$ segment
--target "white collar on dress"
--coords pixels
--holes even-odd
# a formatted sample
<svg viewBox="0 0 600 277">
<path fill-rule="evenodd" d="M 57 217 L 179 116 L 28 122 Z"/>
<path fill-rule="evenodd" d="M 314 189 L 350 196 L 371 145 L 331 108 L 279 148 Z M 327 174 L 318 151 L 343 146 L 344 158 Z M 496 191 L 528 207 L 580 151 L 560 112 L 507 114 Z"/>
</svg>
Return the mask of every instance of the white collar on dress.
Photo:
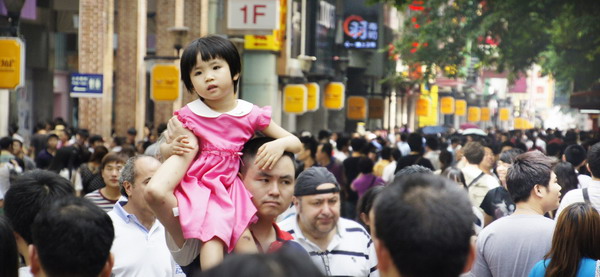
<svg viewBox="0 0 600 277">
<path fill-rule="evenodd" d="M 200 116 L 212 118 L 216 118 L 222 114 L 227 114 L 233 116 L 239 117 L 249 114 L 253 107 L 253 104 L 244 100 L 240 99 L 235 100 L 237 101 L 236 107 L 229 111 L 222 113 L 213 110 L 209 107 L 202 101 L 198 99 L 194 101 L 187 104 L 188 108 L 195 114 Z"/>
</svg>

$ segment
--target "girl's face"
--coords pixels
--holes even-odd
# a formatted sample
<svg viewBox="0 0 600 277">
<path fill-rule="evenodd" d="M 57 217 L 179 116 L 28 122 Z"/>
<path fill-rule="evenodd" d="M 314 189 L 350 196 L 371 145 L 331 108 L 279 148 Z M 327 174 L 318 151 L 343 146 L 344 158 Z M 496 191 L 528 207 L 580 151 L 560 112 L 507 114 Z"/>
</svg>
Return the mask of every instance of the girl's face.
<svg viewBox="0 0 600 277">
<path fill-rule="evenodd" d="M 198 53 L 196 65 L 190 72 L 190 76 L 194 89 L 198 95 L 198 96 L 203 98 L 206 104 L 212 108 L 211 104 L 226 99 L 234 100 L 234 88 L 233 81 L 239 79 L 239 74 L 236 74 L 232 79 L 228 63 L 223 58 L 215 58 L 207 61 L 203 61 L 201 55 Z"/>
<path fill-rule="evenodd" d="M 501 182 L 504 187 L 506 187 L 506 176 L 508 169 L 511 165 L 512 164 L 506 163 L 500 160 L 497 164 L 496 171 Z"/>
</svg>

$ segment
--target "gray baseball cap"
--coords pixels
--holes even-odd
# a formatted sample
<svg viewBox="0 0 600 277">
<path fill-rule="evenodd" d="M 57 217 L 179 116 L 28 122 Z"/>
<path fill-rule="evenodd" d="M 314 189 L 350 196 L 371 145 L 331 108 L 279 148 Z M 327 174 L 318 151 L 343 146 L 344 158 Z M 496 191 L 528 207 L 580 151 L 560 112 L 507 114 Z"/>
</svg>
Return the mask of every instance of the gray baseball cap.
<svg viewBox="0 0 600 277">
<path fill-rule="evenodd" d="M 320 194 L 326 193 L 339 192 L 340 188 L 335 176 L 324 167 L 310 167 L 299 174 L 295 185 L 294 196 L 300 196 Z M 332 183 L 336 187 L 327 189 L 318 189 L 316 188 L 322 184 L 326 184 L 327 183 Z"/>
</svg>

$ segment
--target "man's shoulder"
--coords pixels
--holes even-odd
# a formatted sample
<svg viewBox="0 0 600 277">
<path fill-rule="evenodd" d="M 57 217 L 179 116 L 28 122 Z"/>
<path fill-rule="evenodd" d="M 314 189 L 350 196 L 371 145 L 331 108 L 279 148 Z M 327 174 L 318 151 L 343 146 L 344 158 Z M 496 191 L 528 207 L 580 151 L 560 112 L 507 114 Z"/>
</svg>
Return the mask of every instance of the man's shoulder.
<svg viewBox="0 0 600 277">
<path fill-rule="evenodd" d="M 344 218 L 340 218 L 338 224 L 338 228 L 342 228 L 346 234 L 357 235 L 360 239 L 361 237 L 370 241 L 371 237 L 364 227 L 355 221 Z"/>
<path fill-rule="evenodd" d="M 280 229 L 281 230 L 286 232 L 295 237 L 296 235 L 294 230 L 297 225 L 297 220 L 296 216 L 291 216 L 277 223 L 277 225 Z"/>
</svg>

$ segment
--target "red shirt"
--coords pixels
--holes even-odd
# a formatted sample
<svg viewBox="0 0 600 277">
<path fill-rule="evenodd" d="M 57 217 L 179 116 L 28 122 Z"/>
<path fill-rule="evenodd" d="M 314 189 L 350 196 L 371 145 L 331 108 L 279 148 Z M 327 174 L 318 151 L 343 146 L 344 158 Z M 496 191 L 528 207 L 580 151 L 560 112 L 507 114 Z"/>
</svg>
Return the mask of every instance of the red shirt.
<svg viewBox="0 0 600 277">
<path fill-rule="evenodd" d="M 280 229 L 276 223 L 271 224 L 275 230 L 276 234 L 276 240 L 270 244 L 267 253 L 272 253 L 280 249 L 284 244 L 284 243 L 293 239 L 292 235 L 289 233 Z M 252 232 L 252 234 L 253 238 L 257 247 L 259 250 L 259 252 L 263 253 L 262 247 L 261 247 L 260 243 L 254 235 Z"/>
</svg>

